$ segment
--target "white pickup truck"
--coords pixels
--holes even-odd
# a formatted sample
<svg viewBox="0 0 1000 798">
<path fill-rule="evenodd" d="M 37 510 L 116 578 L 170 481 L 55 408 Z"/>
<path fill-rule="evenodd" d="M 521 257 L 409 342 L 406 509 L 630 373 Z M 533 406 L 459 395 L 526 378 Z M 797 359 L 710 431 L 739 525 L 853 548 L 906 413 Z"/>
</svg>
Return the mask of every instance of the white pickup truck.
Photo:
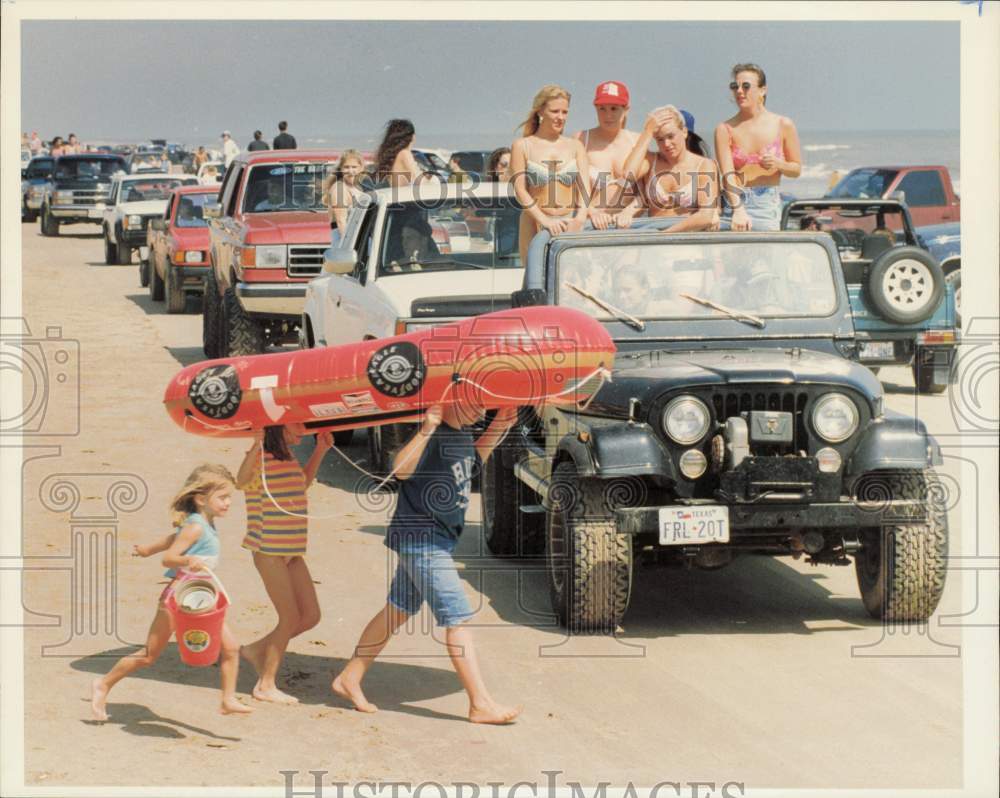
<svg viewBox="0 0 1000 798">
<path fill-rule="evenodd" d="M 323 274 L 308 284 L 300 332 L 300 345 L 305 348 L 339 345 L 400 334 L 415 329 L 510 307 L 511 292 L 521 289 L 523 274 L 518 253 L 518 227 L 520 210 L 511 187 L 505 183 L 485 183 L 472 187 L 427 180 L 415 188 L 381 189 L 359 196 L 349 212 L 345 228 L 325 254 Z M 369 461 L 374 472 L 387 473 L 391 456 L 407 434 L 405 424 L 373 428 L 369 433 Z"/>
<path fill-rule="evenodd" d="M 147 224 L 154 218 L 162 218 L 170 192 L 178 186 L 196 184 L 197 180 L 191 176 L 172 175 L 166 173 L 154 174 L 143 173 L 139 174 L 119 174 L 113 179 L 106 207 L 103 212 L 102 224 L 106 264 L 130 264 L 133 250 L 147 245 Z"/>
</svg>

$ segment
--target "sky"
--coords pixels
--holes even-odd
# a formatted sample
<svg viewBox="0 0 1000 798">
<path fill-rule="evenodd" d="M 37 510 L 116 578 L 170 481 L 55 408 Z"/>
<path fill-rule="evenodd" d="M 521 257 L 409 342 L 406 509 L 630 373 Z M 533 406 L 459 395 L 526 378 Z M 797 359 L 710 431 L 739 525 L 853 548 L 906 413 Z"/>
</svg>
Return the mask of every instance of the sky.
<svg viewBox="0 0 1000 798">
<path fill-rule="evenodd" d="M 559 83 L 573 94 L 569 126 L 573 130 L 596 124 L 591 103 L 596 84 L 611 79 L 626 82 L 632 95 L 631 128 L 638 129 L 650 108 L 672 102 L 694 114 L 698 132 L 706 133 L 734 112 L 728 89 L 730 67 L 739 60 L 759 63 L 768 74 L 768 108 L 790 117 L 804 131 L 957 130 L 959 126 L 959 28 L 957 22 L 388 22 L 318 21 L 297 22 L 24 21 L 22 29 L 22 129 L 47 137 L 74 131 L 85 141 L 161 138 L 199 143 L 215 141 L 225 128 L 241 143 L 258 127 L 270 140 L 280 119 L 289 120 L 289 131 L 301 138 L 376 140 L 389 117 L 411 118 L 422 140 L 447 138 L 455 147 L 474 146 L 462 140 L 488 134 L 509 138 L 530 110 L 532 97 L 544 83 Z"/>
</svg>

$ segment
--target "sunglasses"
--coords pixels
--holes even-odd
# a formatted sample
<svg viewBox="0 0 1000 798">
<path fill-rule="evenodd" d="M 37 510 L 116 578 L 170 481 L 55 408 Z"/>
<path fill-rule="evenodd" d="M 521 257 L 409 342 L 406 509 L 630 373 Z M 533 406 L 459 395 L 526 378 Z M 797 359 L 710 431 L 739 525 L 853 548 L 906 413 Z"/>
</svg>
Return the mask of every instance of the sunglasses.
<svg viewBox="0 0 1000 798">
<path fill-rule="evenodd" d="M 729 89 L 734 92 L 741 88 L 746 94 L 749 90 L 757 87 L 748 82 L 738 83 L 734 81 L 729 84 Z"/>
</svg>

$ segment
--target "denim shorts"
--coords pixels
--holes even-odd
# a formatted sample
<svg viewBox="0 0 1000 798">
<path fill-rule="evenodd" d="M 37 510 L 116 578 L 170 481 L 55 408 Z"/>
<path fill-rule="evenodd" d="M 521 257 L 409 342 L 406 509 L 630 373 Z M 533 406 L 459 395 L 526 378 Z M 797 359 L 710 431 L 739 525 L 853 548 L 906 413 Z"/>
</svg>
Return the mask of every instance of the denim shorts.
<svg viewBox="0 0 1000 798">
<path fill-rule="evenodd" d="M 745 208 L 751 220 L 751 231 L 779 231 L 782 209 L 782 203 L 778 188 L 773 186 L 755 188 L 751 187 L 741 189 L 743 207 Z M 722 218 L 727 222 L 731 222 L 733 209 L 724 202 Z"/>
<path fill-rule="evenodd" d="M 393 606 L 410 615 L 416 614 L 426 599 L 438 626 L 443 627 L 457 626 L 472 617 L 473 613 L 452 557 L 453 545 L 428 540 L 423 542 L 415 542 L 397 548 L 398 564 L 389 591 L 388 600 Z"/>
</svg>

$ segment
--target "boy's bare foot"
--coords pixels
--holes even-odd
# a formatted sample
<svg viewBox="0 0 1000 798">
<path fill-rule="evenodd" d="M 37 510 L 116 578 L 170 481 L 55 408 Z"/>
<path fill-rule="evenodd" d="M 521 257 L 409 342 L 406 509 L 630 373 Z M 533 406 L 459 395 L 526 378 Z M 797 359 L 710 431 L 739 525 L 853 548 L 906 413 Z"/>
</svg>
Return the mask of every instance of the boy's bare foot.
<svg viewBox="0 0 1000 798">
<path fill-rule="evenodd" d="M 104 686 L 103 679 L 99 678 L 92 681 L 92 689 L 91 706 L 94 719 L 100 721 L 108 721 L 108 716 L 106 710 L 106 701 L 108 692 L 108 688 Z"/>
<path fill-rule="evenodd" d="M 241 656 L 249 662 L 259 677 L 263 664 L 261 660 L 261 654 L 252 643 L 251 645 L 240 646 L 239 652 Z"/>
<path fill-rule="evenodd" d="M 361 688 L 360 683 L 353 682 L 345 678 L 343 672 L 334 679 L 331 685 L 332 691 L 342 698 L 351 702 L 356 710 L 367 713 L 373 713 L 377 711 L 377 706 L 369 702 L 366 698 Z"/>
<path fill-rule="evenodd" d="M 282 704 L 296 704 L 300 702 L 297 698 L 282 691 L 275 687 L 267 688 L 262 688 L 259 684 L 254 687 L 252 693 L 253 697 L 258 700 Z"/>
<path fill-rule="evenodd" d="M 220 713 L 224 715 L 231 714 L 243 714 L 250 713 L 254 711 L 253 707 L 247 706 L 235 698 L 227 698 L 223 699 L 220 708 Z"/>
<path fill-rule="evenodd" d="M 504 725 L 513 723 L 522 710 L 521 706 L 510 708 L 491 703 L 483 706 L 470 706 L 469 716 L 469 720 L 474 723 L 478 723 L 500 725 Z"/>
</svg>

